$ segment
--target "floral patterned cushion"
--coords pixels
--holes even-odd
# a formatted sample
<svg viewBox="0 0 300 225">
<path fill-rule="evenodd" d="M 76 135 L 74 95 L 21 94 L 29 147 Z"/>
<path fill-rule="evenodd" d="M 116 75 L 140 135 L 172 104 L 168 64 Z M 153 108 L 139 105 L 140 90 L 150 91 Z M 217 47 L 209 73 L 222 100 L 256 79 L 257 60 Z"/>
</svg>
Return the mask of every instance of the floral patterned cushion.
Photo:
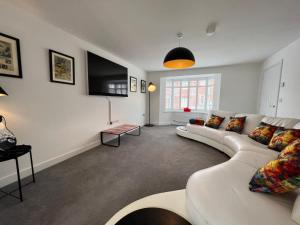
<svg viewBox="0 0 300 225">
<path fill-rule="evenodd" d="M 286 158 L 294 156 L 295 154 L 299 154 L 297 155 L 300 156 L 300 138 L 298 138 L 286 147 L 285 148 L 280 154 L 278 157 L 279 158 Z"/>
<path fill-rule="evenodd" d="M 266 165 L 258 170 L 255 174 L 251 180 L 249 184 L 249 189 L 254 192 L 277 193 L 284 193 L 292 191 L 300 187 L 300 139 L 297 139 L 285 148 L 281 153 L 277 159 L 270 162 Z"/>
<path fill-rule="evenodd" d="M 226 118 L 222 117 L 212 114 L 211 116 L 205 124 L 205 126 L 210 127 L 216 129 L 218 129 L 224 120 Z"/>
<path fill-rule="evenodd" d="M 190 124 L 203 126 L 204 124 L 204 120 L 200 118 L 196 118 L 194 119 L 190 119 L 189 122 Z"/>
<path fill-rule="evenodd" d="M 227 131 L 231 131 L 239 133 L 241 133 L 244 128 L 245 120 L 246 122 L 246 117 L 230 117 L 230 120 L 225 129 Z"/>
<path fill-rule="evenodd" d="M 300 130 L 298 129 L 277 129 L 274 134 L 268 146 L 268 148 L 275 150 L 280 152 L 281 151 L 288 145 L 295 140 L 299 138 L 300 138 Z"/>
<path fill-rule="evenodd" d="M 279 128 L 282 128 L 280 127 L 275 126 L 262 122 L 255 128 L 255 130 L 251 132 L 248 136 L 252 139 L 256 141 L 265 145 L 268 145 L 273 136 L 274 132 Z"/>
</svg>

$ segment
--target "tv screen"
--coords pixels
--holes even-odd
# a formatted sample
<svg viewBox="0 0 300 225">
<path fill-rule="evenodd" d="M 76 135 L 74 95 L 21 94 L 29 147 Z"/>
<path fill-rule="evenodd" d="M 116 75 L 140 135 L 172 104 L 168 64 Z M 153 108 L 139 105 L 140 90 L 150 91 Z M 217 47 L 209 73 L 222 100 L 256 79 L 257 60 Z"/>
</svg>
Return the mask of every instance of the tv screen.
<svg viewBox="0 0 300 225">
<path fill-rule="evenodd" d="M 128 72 L 127 68 L 117 64 L 113 62 L 90 52 L 87 52 L 88 76 L 89 91 L 89 95 L 94 95 L 115 96 L 128 97 Z"/>
</svg>

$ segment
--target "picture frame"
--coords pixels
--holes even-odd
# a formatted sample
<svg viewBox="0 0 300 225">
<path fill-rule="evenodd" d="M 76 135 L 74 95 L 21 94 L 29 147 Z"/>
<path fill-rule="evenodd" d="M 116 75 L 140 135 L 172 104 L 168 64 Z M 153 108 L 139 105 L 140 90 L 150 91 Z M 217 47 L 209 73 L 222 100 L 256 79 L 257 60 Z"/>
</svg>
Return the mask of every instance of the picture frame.
<svg viewBox="0 0 300 225">
<path fill-rule="evenodd" d="M 75 61 L 74 57 L 65 54 L 49 49 L 49 56 L 50 76 L 50 81 L 53 82 L 67 84 L 71 85 L 75 85 Z"/>
<path fill-rule="evenodd" d="M 141 93 L 146 93 L 146 81 L 145 80 L 141 80 Z"/>
<path fill-rule="evenodd" d="M 135 77 L 130 76 L 130 92 L 137 92 L 137 78 Z"/>
<path fill-rule="evenodd" d="M 0 76 L 3 76 L 17 78 L 22 78 L 22 67 L 21 60 L 20 43 L 19 39 L 2 33 L 0 33 Z"/>
</svg>

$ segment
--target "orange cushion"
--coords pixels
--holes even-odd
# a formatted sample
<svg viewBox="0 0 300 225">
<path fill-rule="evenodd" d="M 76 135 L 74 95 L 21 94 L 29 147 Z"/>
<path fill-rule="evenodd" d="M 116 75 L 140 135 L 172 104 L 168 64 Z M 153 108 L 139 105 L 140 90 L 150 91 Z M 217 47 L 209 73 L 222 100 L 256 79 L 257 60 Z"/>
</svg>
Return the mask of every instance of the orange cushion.
<svg viewBox="0 0 300 225">
<path fill-rule="evenodd" d="M 277 193 L 284 193 L 292 191 L 300 187 L 300 139 L 297 139 L 285 148 L 281 153 L 278 158 L 278 159 L 270 161 L 268 164 L 258 170 L 254 175 L 249 184 L 249 189 L 254 192 Z"/>
<path fill-rule="evenodd" d="M 213 114 L 211 116 L 205 124 L 205 126 L 210 127 L 216 129 L 218 129 L 222 123 L 224 121 L 225 117 L 221 117 Z"/>
<path fill-rule="evenodd" d="M 235 132 L 240 133 L 243 131 L 245 122 L 246 121 L 246 117 L 230 117 L 230 120 L 225 129 L 227 131 L 231 131 Z"/>
<path fill-rule="evenodd" d="M 252 139 L 256 141 L 265 145 L 268 145 L 273 136 L 274 132 L 281 127 L 274 126 L 263 122 L 261 122 L 248 136 Z"/>
<path fill-rule="evenodd" d="M 298 129 L 277 129 L 274 134 L 268 146 L 268 148 L 275 150 L 280 152 L 281 151 L 288 145 L 295 140 L 299 138 L 300 138 L 300 130 Z"/>
</svg>

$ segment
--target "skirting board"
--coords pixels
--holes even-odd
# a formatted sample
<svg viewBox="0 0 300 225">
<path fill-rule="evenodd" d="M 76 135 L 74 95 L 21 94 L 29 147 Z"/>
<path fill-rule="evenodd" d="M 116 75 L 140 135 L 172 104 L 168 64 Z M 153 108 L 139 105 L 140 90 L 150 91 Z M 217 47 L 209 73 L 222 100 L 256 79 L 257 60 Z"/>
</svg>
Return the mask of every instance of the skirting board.
<svg viewBox="0 0 300 225">
<path fill-rule="evenodd" d="M 35 164 L 34 163 L 34 168 L 35 172 L 38 172 L 68 159 L 79 154 L 80 154 L 93 148 L 100 145 L 100 141 L 98 140 L 87 145 L 73 150 L 55 157 L 49 159 L 45 161 Z M 3 187 L 12 183 L 16 181 L 17 179 L 17 173 L 15 172 L 13 173 L 8 175 L 0 179 L 0 187 Z M 21 169 L 20 172 L 21 177 L 23 178 L 28 176 L 31 175 L 31 167 L 26 167 L 28 168 Z"/>
<path fill-rule="evenodd" d="M 157 126 L 167 126 L 172 124 L 169 122 L 154 122 L 151 124 L 153 124 Z"/>
</svg>

